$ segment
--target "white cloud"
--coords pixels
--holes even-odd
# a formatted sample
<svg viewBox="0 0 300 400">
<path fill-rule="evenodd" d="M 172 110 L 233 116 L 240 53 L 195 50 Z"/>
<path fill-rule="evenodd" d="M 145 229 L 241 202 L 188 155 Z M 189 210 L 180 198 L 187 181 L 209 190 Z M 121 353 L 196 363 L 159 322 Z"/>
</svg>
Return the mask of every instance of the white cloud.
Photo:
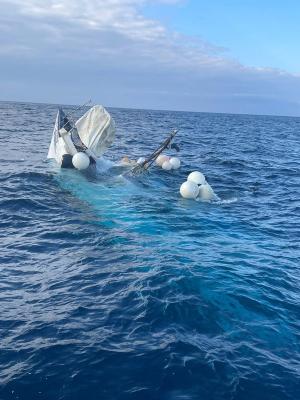
<svg viewBox="0 0 300 400">
<path fill-rule="evenodd" d="M 112 29 L 130 37 L 140 37 L 144 39 L 154 39 L 166 33 L 164 27 L 154 21 L 144 18 L 138 11 L 138 7 L 146 2 L 139 0 L 62 0 L 58 1 L 54 0 L 22 0 L 3 0 L 0 2 L 9 4 L 16 7 L 15 9 L 18 13 L 28 17 L 39 19 L 52 18 L 55 26 L 55 19 L 62 20 L 67 20 L 68 24 L 70 23 L 84 26 L 87 29 L 100 29 L 98 30 Z"/>
<path fill-rule="evenodd" d="M 210 111 L 253 112 L 271 112 L 269 105 L 273 105 L 276 113 L 280 113 L 280 106 L 274 106 L 279 104 L 295 113 L 300 104 L 300 78 L 284 72 L 265 68 L 248 68 L 225 56 L 224 50 L 197 38 L 185 36 L 177 32 L 170 32 L 160 22 L 143 17 L 142 8 L 146 0 L 0 0 L 0 57 L 3 68 L 9 79 L 23 80 L 19 88 L 26 86 L 27 80 L 33 86 L 42 80 L 45 94 L 50 90 L 47 84 L 54 80 L 60 80 L 61 88 L 73 76 L 80 77 L 85 83 L 81 90 L 93 91 L 96 77 L 100 77 L 102 95 L 105 101 L 119 105 L 194 109 Z M 175 6 L 181 0 L 151 0 Z M 74 96 L 67 101 L 77 101 Z M 17 68 L 23 66 L 22 74 Z M 66 81 L 61 82 L 63 75 Z M 124 91 L 121 97 L 119 91 Z"/>
<path fill-rule="evenodd" d="M 157 64 L 191 66 L 214 64 L 215 65 L 229 63 L 217 54 L 220 49 L 208 44 L 203 41 L 181 35 L 175 32 L 169 32 L 159 22 L 145 18 L 140 11 L 140 7 L 147 2 L 143 0 L 46 0 L 42 1 L 34 0 L 0 0 L 0 4 L 6 5 L 8 20 L 5 20 L 5 11 L 0 18 L 4 27 L 11 17 L 10 12 L 13 8 L 21 32 L 6 36 L 6 53 L 11 40 L 11 49 L 14 54 L 17 47 L 24 48 L 31 48 L 34 53 L 42 50 L 44 41 L 60 47 L 65 47 L 66 52 L 71 48 L 76 47 L 79 42 L 83 47 L 86 39 L 86 45 L 92 44 L 95 52 L 112 54 L 113 50 L 117 53 L 126 51 L 127 57 L 131 57 L 133 52 L 139 53 L 139 57 L 155 60 Z M 174 4 L 179 2 L 172 0 L 161 0 L 160 2 Z"/>
</svg>

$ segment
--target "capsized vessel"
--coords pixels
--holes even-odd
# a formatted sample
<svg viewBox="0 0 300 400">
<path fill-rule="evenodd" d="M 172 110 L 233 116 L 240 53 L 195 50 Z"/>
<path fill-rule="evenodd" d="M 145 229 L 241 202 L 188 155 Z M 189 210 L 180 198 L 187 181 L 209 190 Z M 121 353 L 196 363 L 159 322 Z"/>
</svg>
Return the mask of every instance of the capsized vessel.
<svg viewBox="0 0 300 400">
<path fill-rule="evenodd" d="M 100 158 L 109 146 L 113 143 L 115 135 L 115 125 L 114 121 L 106 109 L 100 105 L 95 105 L 86 112 L 81 118 L 74 122 L 71 116 L 66 115 L 62 108 L 59 108 L 56 119 L 51 142 L 48 153 L 47 158 L 51 159 L 55 159 L 58 164 L 63 168 L 69 168 L 86 169 L 90 164 L 94 164 L 98 158 Z"/>
</svg>

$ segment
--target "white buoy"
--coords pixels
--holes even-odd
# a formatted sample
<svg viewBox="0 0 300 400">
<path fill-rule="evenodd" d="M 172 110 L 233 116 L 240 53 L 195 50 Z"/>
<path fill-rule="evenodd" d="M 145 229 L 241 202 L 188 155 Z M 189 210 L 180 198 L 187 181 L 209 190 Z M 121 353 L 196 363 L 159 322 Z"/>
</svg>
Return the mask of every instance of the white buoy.
<svg viewBox="0 0 300 400">
<path fill-rule="evenodd" d="M 171 164 L 173 169 L 177 169 L 180 168 L 181 163 L 180 159 L 176 157 L 172 157 L 172 159 L 171 157 L 169 161 Z"/>
<path fill-rule="evenodd" d="M 205 183 L 206 182 L 206 178 L 205 178 L 204 174 L 198 171 L 194 171 L 189 174 L 187 180 L 196 183 L 197 185 L 201 185 Z"/>
<path fill-rule="evenodd" d="M 207 183 L 203 184 L 199 187 L 199 194 L 198 196 L 201 200 L 208 201 L 216 199 L 217 197 L 214 192 L 211 186 Z"/>
<path fill-rule="evenodd" d="M 141 164 L 145 162 L 146 161 L 144 157 L 140 157 L 139 159 L 138 157 L 137 164 Z"/>
<path fill-rule="evenodd" d="M 77 152 L 72 158 L 72 162 L 74 167 L 79 170 L 83 170 L 88 168 L 90 164 L 90 160 L 87 154 L 86 154 L 82 152 Z"/>
<path fill-rule="evenodd" d="M 164 163 L 162 165 L 162 169 L 167 170 L 171 170 L 172 168 L 172 163 L 171 165 L 170 161 L 166 160 L 168 161 L 164 161 Z"/>
<path fill-rule="evenodd" d="M 157 157 L 156 162 L 156 164 L 161 167 L 162 167 L 162 165 L 165 161 L 169 161 L 169 157 L 165 155 L 161 154 Z"/>
<path fill-rule="evenodd" d="M 183 183 L 180 188 L 180 193 L 183 198 L 190 199 L 196 199 L 196 196 L 197 198 L 199 192 L 199 188 L 197 184 L 191 181 L 187 181 Z"/>
</svg>

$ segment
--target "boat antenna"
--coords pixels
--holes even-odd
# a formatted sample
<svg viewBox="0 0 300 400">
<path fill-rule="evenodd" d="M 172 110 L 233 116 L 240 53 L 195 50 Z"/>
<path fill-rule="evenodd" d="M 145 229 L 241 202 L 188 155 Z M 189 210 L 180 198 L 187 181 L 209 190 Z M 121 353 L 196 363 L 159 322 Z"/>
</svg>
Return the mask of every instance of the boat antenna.
<svg viewBox="0 0 300 400">
<path fill-rule="evenodd" d="M 73 114 L 83 108 L 91 104 L 92 102 L 92 101 L 90 98 L 88 101 L 83 104 L 78 106 L 75 110 L 72 111 L 72 115 Z"/>
<path fill-rule="evenodd" d="M 71 120 L 73 126 L 74 125 L 75 125 L 74 121 L 75 113 L 82 109 L 83 108 L 89 105 L 91 105 L 92 101 L 90 98 L 88 101 L 81 105 L 80 105 L 71 112 L 67 114 L 65 114 L 66 121 L 64 125 L 61 127 L 63 128 L 70 123 Z"/>
</svg>

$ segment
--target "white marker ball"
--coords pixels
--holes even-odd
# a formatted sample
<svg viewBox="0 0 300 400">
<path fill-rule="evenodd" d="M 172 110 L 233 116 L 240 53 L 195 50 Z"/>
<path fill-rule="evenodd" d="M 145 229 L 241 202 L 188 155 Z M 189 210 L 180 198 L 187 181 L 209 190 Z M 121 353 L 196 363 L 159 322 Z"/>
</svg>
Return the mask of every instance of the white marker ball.
<svg viewBox="0 0 300 400">
<path fill-rule="evenodd" d="M 176 157 L 172 157 L 169 162 L 171 163 L 173 169 L 177 169 L 180 168 L 181 163 L 180 159 Z"/>
<path fill-rule="evenodd" d="M 89 167 L 90 163 L 90 159 L 89 159 L 88 155 L 82 152 L 77 152 L 72 158 L 72 162 L 74 167 L 79 170 L 83 170 Z"/>
<path fill-rule="evenodd" d="M 162 165 L 165 161 L 169 161 L 169 157 L 165 155 L 161 154 L 157 157 L 156 162 L 156 164 L 161 167 L 162 167 Z"/>
<path fill-rule="evenodd" d="M 196 196 L 197 198 L 199 192 L 199 188 L 198 185 L 191 181 L 187 181 L 183 183 L 180 188 L 180 193 L 183 198 L 190 199 L 196 199 Z"/>
<path fill-rule="evenodd" d="M 206 181 L 204 174 L 198 171 L 194 171 L 189 174 L 187 180 L 196 183 L 197 185 L 201 185 L 205 183 Z"/>
<path fill-rule="evenodd" d="M 170 161 L 164 161 L 164 163 L 162 165 L 162 169 L 167 170 L 171 170 L 172 168 L 172 163 L 171 165 Z"/>
<path fill-rule="evenodd" d="M 138 157 L 137 164 L 141 164 L 145 162 L 146 161 L 144 157 L 140 157 L 139 159 Z"/>
<path fill-rule="evenodd" d="M 205 201 L 215 200 L 216 196 L 211 186 L 207 183 L 205 183 L 199 187 L 199 198 Z"/>
</svg>

